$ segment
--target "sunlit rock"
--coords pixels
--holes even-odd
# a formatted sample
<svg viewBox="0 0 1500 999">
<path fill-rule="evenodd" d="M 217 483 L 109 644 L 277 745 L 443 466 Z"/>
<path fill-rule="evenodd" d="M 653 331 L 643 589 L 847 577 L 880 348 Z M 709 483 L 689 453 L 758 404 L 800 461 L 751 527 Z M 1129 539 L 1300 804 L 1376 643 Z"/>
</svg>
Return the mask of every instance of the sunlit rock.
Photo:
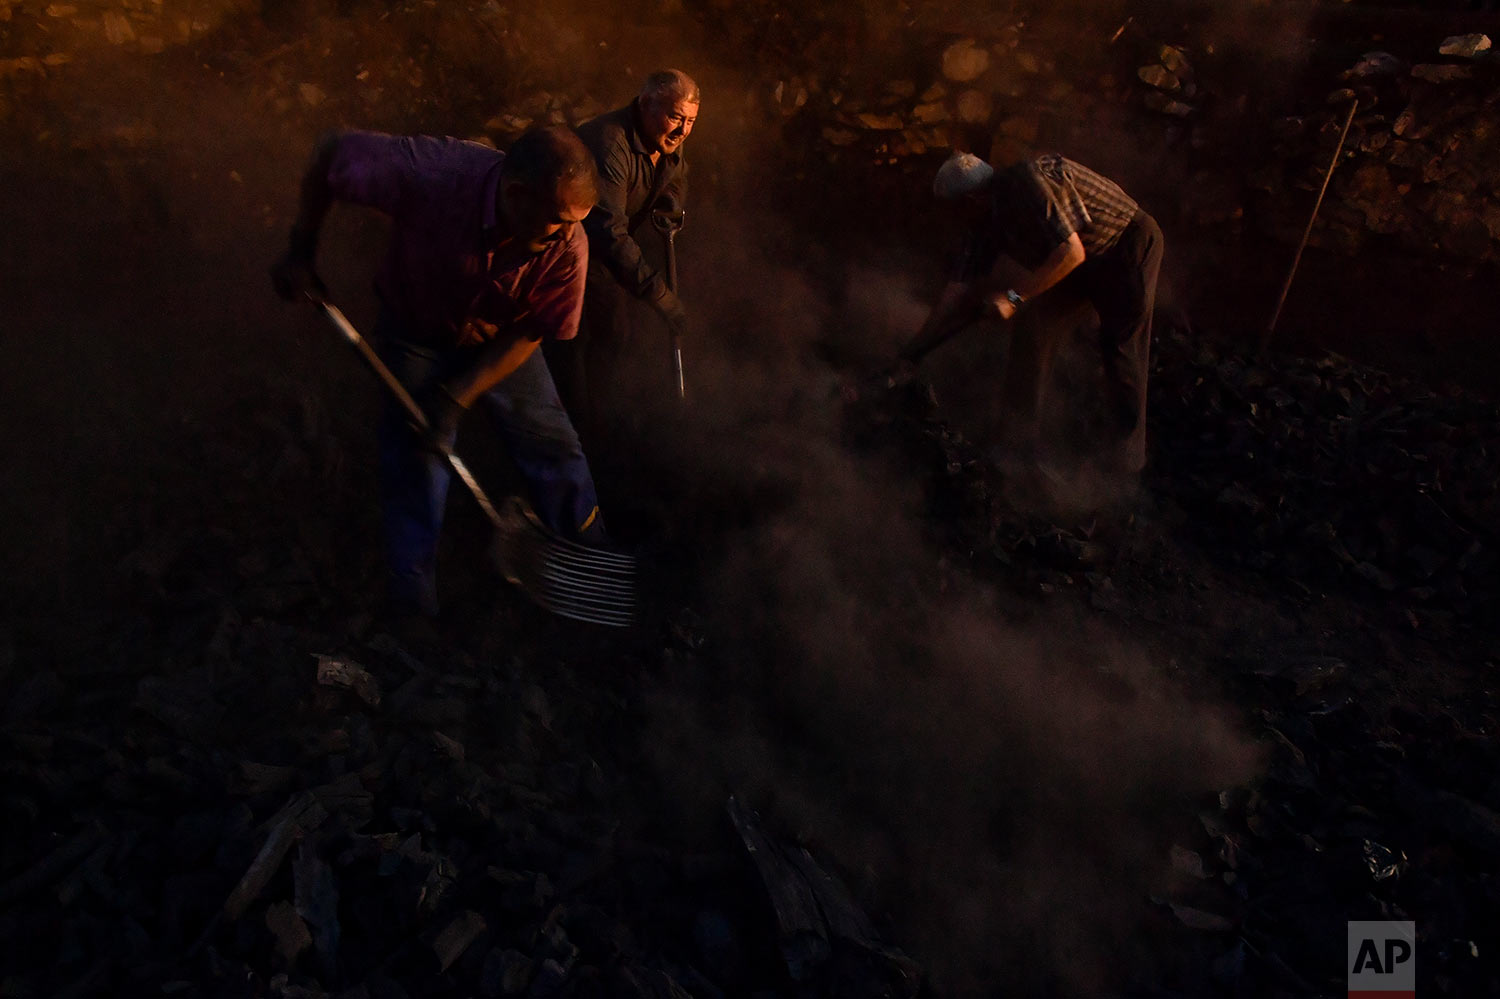
<svg viewBox="0 0 1500 999">
<path fill-rule="evenodd" d="M 103 25 L 107 41 L 115 45 L 122 45 L 135 40 L 136 36 L 131 24 L 124 14 L 114 11 L 108 11 L 103 14 Z"/>
<path fill-rule="evenodd" d="M 990 55 L 987 50 L 978 46 L 973 39 L 965 39 L 951 45 L 942 53 L 941 62 L 943 76 L 953 82 L 970 82 L 984 73 L 989 67 Z"/>
<path fill-rule="evenodd" d="M 993 102 L 987 93 L 974 89 L 969 89 L 959 95 L 956 102 L 956 110 L 959 120 L 971 124 L 980 124 L 988 121 L 993 109 Z"/>
<path fill-rule="evenodd" d="M 906 125 L 901 116 L 894 114 L 884 114 L 873 112 L 861 112 L 854 117 L 862 127 L 873 130 L 886 130 L 895 131 L 901 129 Z"/>
<path fill-rule="evenodd" d="M 940 101 L 935 101 L 916 105 L 912 110 L 911 115 L 913 121 L 920 124 L 934 124 L 946 121 L 950 118 L 950 113 L 946 105 Z"/>
<path fill-rule="evenodd" d="M 1175 91 L 1181 86 L 1181 82 L 1177 76 L 1162 65 L 1155 64 L 1140 67 L 1137 71 L 1138 78 L 1149 85 L 1165 91 Z"/>
<path fill-rule="evenodd" d="M 1464 35 L 1452 36 L 1444 40 L 1439 49 L 1439 53 L 1446 56 L 1452 56 L 1466 58 L 1473 58 L 1481 53 L 1489 51 L 1492 46 L 1491 40 L 1487 35 L 1480 33 L 1473 33 Z"/>
<path fill-rule="evenodd" d="M 1176 100 L 1165 93 L 1153 90 L 1144 95 L 1144 103 L 1149 109 L 1168 115 L 1176 117 L 1186 117 L 1193 112 L 1193 107 L 1181 101 Z"/>
<path fill-rule="evenodd" d="M 1190 70 L 1190 65 L 1184 53 L 1179 49 L 1173 46 L 1163 44 L 1158 51 L 1158 59 L 1162 66 L 1178 77 L 1185 76 Z"/>
</svg>

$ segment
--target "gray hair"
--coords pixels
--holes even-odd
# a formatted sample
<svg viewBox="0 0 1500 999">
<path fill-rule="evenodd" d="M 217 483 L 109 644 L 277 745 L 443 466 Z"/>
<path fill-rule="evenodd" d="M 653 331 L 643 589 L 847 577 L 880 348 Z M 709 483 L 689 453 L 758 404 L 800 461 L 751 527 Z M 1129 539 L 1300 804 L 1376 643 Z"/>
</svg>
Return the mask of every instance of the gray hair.
<svg viewBox="0 0 1500 999">
<path fill-rule="evenodd" d="M 700 103 L 700 89 L 697 83 L 683 71 L 675 69 L 664 69 L 653 73 L 647 77 L 638 95 L 638 99 L 642 105 L 650 104 L 659 107 L 668 107 L 682 101 L 693 103 Z"/>
<path fill-rule="evenodd" d="M 937 172 L 933 185 L 934 195 L 940 199 L 949 200 L 960 198 L 981 190 L 992 180 L 995 171 L 992 166 L 973 154 L 965 152 L 956 152 L 943 163 Z"/>
</svg>

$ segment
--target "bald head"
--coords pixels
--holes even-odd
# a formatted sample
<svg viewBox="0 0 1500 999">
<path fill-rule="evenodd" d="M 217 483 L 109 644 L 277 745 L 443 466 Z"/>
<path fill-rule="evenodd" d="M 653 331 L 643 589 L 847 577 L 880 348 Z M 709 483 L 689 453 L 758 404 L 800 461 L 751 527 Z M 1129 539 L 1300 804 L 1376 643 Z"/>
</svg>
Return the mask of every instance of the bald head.
<svg viewBox="0 0 1500 999">
<path fill-rule="evenodd" d="M 986 162 L 973 154 L 965 152 L 955 152 L 940 167 L 934 179 L 933 190 L 936 197 L 945 200 L 954 200 L 984 191 L 994 177 L 994 169 Z"/>
</svg>

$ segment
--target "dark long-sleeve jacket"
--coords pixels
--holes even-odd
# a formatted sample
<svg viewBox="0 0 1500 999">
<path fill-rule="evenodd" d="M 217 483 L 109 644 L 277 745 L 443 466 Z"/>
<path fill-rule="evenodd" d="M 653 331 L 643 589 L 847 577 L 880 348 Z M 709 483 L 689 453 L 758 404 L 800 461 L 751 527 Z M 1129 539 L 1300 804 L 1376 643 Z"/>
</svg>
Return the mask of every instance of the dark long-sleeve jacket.
<svg viewBox="0 0 1500 999">
<path fill-rule="evenodd" d="M 596 117 L 580 126 L 577 131 L 585 145 L 595 154 L 599 175 L 599 200 L 583 223 L 590 245 L 591 270 L 603 269 L 631 293 L 647 300 L 657 298 L 665 287 L 664 277 L 644 259 L 635 234 L 648 220 L 653 205 L 665 193 L 681 208 L 685 191 L 686 165 L 681 153 L 662 154 L 654 165 L 641 135 L 637 102 Z"/>
</svg>

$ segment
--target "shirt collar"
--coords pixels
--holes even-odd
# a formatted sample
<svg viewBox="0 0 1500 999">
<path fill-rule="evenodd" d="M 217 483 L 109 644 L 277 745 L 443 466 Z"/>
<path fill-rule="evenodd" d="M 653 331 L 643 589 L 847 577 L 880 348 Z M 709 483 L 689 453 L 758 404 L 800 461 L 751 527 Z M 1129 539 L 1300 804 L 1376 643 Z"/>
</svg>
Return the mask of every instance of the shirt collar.
<svg viewBox="0 0 1500 999">
<path fill-rule="evenodd" d="M 652 151 L 645 146 L 643 138 L 642 114 L 638 97 L 632 100 L 628 108 L 628 126 L 627 131 L 632 149 L 638 153 L 649 156 Z"/>
</svg>

